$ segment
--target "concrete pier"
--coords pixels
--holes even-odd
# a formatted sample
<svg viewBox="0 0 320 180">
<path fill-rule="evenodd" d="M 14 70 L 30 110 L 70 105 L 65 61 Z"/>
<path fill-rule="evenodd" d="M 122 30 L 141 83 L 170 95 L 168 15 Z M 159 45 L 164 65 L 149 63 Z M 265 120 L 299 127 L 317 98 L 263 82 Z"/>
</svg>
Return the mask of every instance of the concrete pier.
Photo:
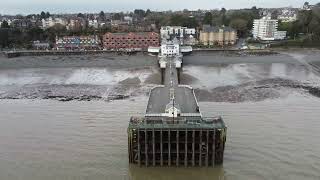
<svg viewBox="0 0 320 180">
<path fill-rule="evenodd" d="M 129 163 L 136 164 L 140 166 L 181 166 L 186 167 L 199 166 L 212 167 L 215 165 L 223 163 L 223 157 L 226 138 L 226 127 L 221 117 L 202 117 L 201 111 L 192 87 L 179 84 L 179 74 L 181 71 L 182 56 L 178 57 L 160 57 L 159 62 L 162 69 L 162 80 L 163 84 L 151 90 L 145 116 L 143 117 L 131 117 L 128 129 L 128 141 Z"/>
</svg>

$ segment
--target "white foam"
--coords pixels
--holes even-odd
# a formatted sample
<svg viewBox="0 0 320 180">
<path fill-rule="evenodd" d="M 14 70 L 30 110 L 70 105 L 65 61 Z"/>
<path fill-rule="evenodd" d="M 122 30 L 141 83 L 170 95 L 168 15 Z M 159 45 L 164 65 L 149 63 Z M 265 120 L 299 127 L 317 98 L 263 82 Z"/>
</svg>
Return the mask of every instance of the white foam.
<svg viewBox="0 0 320 180">
<path fill-rule="evenodd" d="M 212 88 L 222 86 L 232 85 L 236 85 L 241 83 L 245 80 L 251 78 L 250 71 L 249 73 L 247 65 L 243 64 L 235 64 L 225 67 L 205 67 L 193 66 L 185 67 L 184 69 L 185 73 L 187 73 L 200 80 L 192 85 L 194 86 L 198 86 Z"/>
<path fill-rule="evenodd" d="M 98 69 L 86 68 L 83 68 L 79 69 L 73 70 L 72 74 L 65 80 L 64 84 L 81 84 L 100 85 L 111 85 L 116 83 L 111 72 L 106 69 Z"/>
<path fill-rule="evenodd" d="M 143 83 L 147 78 L 148 76 L 152 74 L 152 71 L 148 69 L 138 70 L 122 70 L 112 71 L 108 69 L 104 68 L 76 68 L 78 69 L 70 68 L 63 68 L 47 69 L 28 69 L 10 70 L 0 71 L 0 85 L 19 85 L 42 84 L 55 84 L 59 85 L 68 84 L 66 85 L 75 84 L 98 85 L 114 85 L 128 78 L 133 78 L 138 77 Z"/>
<path fill-rule="evenodd" d="M 146 79 L 152 74 L 151 70 L 147 69 L 143 69 L 145 70 L 129 70 L 125 71 L 125 70 L 116 71 L 113 73 L 114 79 L 115 81 L 119 82 L 124 80 L 128 78 L 132 78 L 137 77 L 139 78 L 141 82 L 145 82 Z"/>
<path fill-rule="evenodd" d="M 189 74 L 198 79 L 198 82 L 193 82 L 192 86 L 211 89 L 219 86 L 236 85 L 241 84 L 247 82 L 257 81 L 269 78 L 280 78 L 287 79 L 304 83 L 320 84 L 320 77 L 301 64 L 292 64 L 274 63 L 270 65 L 268 64 L 232 64 L 225 67 L 214 67 L 192 66 L 188 66 L 184 68 L 184 73 Z"/>
</svg>

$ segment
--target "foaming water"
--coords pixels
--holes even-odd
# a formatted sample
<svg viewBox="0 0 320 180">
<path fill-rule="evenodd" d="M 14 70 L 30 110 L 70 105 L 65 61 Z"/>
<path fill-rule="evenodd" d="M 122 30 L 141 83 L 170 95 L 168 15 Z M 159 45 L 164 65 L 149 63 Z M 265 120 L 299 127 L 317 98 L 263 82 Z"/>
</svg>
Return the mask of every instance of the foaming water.
<svg viewBox="0 0 320 180">
<path fill-rule="evenodd" d="M 319 76 L 305 66 L 299 63 L 287 64 L 282 63 L 260 64 L 251 63 L 249 64 L 230 64 L 226 66 L 211 66 L 206 67 L 202 66 L 186 66 L 184 69 L 184 73 L 188 74 L 196 78 L 196 81 L 192 82 L 193 87 L 208 88 L 210 89 L 222 86 L 227 86 L 231 85 L 233 86 L 242 84 L 248 82 L 258 81 L 266 79 L 270 79 L 281 78 L 287 80 L 291 80 L 298 81 L 302 83 L 320 84 L 320 80 Z"/>
<path fill-rule="evenodd" d="M 83 69 L 79 69 L 73 70 L 70 76 L 64 80 L 64 84 L 81 84 L 100 85 L 109 85 L 117 83 L 113 76 L 112 72 L 106 69 L 93 69 L 81 68 Z"/>
<path fill-rule="evenodd" d="M 40 69 L 24 69 L 2 70 L 0 72 L 0 86 L 13 85 L 19 85 L 42 84 L 46 84 L 65 85 L 75 84 L 82 85 L 80 84 L 89 85 L 113 85 L 118 83 L 128 78 L 138 77 L 142 82 L 153 72 L 149 69 L 136 69 L 131 71 L 130 69 L 126 70 L 112 70 L 104 68 L 48 68 L 42 68 Z"/>
<path fill-rule="evenodd" d="M 255 103 L 249 102 L 233 104 L 227 103 L 215 103 L 211 102 L 199 103 L 204 116 L 222 115 L 228 127 L 228 132 L 224 163 L 222 167 L 208 168 L 141 168 L 129 165 L 127 157 L 127 139 L 126 130 L 130 116 L 143 114 L 148 98 L 140 97 L 134 99 L 110 102 L 95 101 L 91 102 L 79 102 L 75 101 L 64 103 L 56 101 L 40 100 L 0 100 L 0 119 L 1 123 L 0 130 L 0 179 L 24 179 L 28 180 L 47 179 L 138 179 L 231 179 L 319 179 L 320 166 L 319 161 L 320 146 L 318 142 L 320 123 L 318 119 L 320 110 L 319 104 L 320 100 L 309 96 L 302 96 L 298 94 L 294 94 L 284 99 L 270 100 Z"/>
</svg>

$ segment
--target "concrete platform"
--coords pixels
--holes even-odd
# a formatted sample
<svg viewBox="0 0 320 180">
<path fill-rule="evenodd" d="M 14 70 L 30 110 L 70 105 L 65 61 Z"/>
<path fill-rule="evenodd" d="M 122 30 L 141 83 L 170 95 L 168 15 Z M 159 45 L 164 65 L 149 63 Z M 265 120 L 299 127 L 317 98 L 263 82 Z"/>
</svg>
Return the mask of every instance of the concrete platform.
<svg viewBox="0 0 320 180">
<path fill-rule="evenodd" d="M 221 117 L 216 117 L 206 118 L 202 116 L 194 91 L 191 86 L 183 85 L 179 85 L 179 71 L 175 63 L 177 58 L 160 58 L 160 62 L 166 66 L 162 70 L 163 84 L 151 90 L 145 116 L 143 117 L 131 117 L 128 129 L 128 146 L 129 162 L 133 164 L 137 164 L 141 166 L 205 166 L 213 166 L 217 164 L 222 164 L 223 160 L 224 149 L 226 138 L 226 127 Z"/>
</svg>

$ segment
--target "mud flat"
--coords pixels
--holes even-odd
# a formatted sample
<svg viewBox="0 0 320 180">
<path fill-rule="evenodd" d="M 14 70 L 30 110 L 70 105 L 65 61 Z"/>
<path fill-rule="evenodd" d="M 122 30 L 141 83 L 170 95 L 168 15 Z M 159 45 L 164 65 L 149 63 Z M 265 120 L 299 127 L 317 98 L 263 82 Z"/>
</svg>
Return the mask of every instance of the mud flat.
<svg viewBox="0 0 320 180">
<path fill-rule="evenodd" d="M 156 57 L 139 54 L 134 56 L 101 54 L 97 55 L 73 56 L 21 57 L 10 59 L 0 56 L 0 99 L 52 99 L 66 101 L 111 100 L 143 96 L 148 96 L 149 90 L 161 82 L 161 78 Z M 211 102 L 234 102 L 232 103 L 251 101 L 255 102 L 269 99 L 286 98 L 288 94 L 296 92 L 310 96 L 319 97 L 320 76 L 320 52 L 315 50 L 307 50 L 297 51 L 287 50 L 272 55 L 262 56 L 240 55 L 221 52 L 196 52 L 189 56 L 185 56 L 181 83 L 190 85 L 196 89 L 196 93 L 200 101 Z"/>
</svg>

